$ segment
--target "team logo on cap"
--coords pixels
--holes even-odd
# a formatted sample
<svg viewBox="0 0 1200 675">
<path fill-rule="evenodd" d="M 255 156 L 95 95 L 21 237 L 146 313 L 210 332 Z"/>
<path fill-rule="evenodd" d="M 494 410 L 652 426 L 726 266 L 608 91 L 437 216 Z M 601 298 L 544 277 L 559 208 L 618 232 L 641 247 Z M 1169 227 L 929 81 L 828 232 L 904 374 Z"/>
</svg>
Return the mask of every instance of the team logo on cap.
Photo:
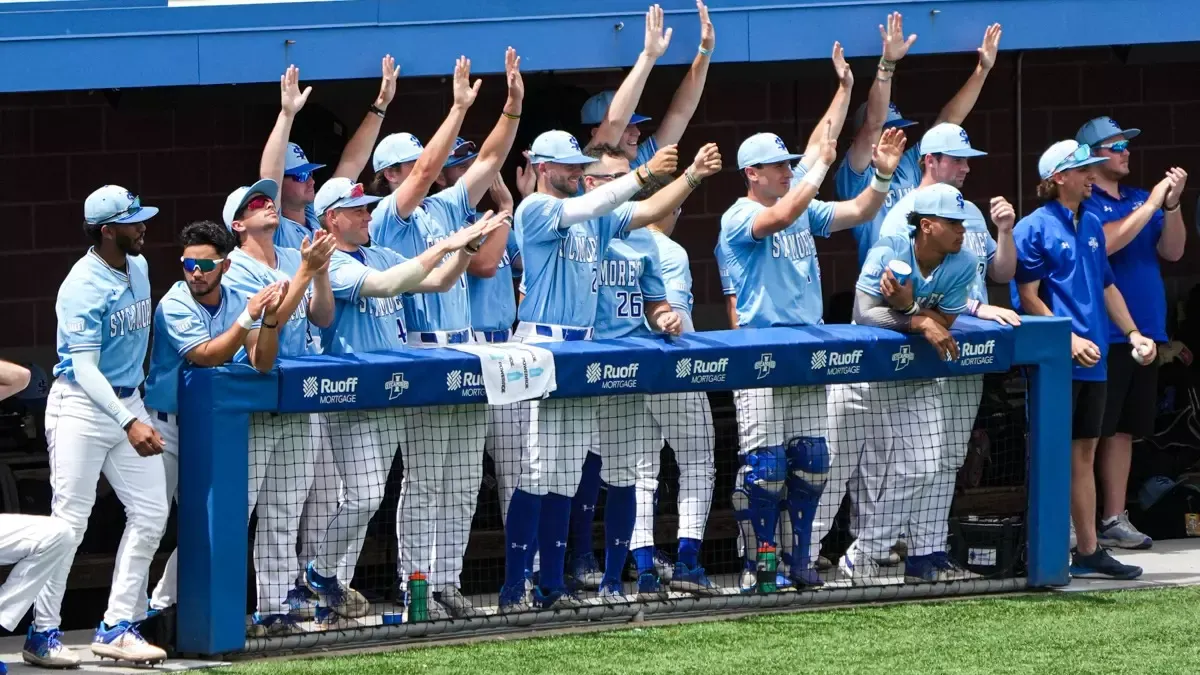
<svg viewBox="0 0 1200 675">
<path fill-rule="evenodd" d="M 892 113 L 896 114 L 898 117 L 900 114 L 898 108 L 895 103 L 889 103 L 889 111 Z"/>
<path fill-rule="evenodd" d="M 1121 130 L 1121 128 L 1119 124 L 1114 120 L 1112 118 L 1108 118 L 1107 120 L 1109 124 L 1112 128 L 1117 130 Z"/>
<path fill-rule="evenodd" d="M 294 155 L 298 158 L 302 160 L 307 160 L 306 156 L 302 150 L 298 145 L 292 145 L 291 149 Z"/>
<path fill-rule="evenodd" d="M 774 142 L 778 148 L 786 153 L 787 149 L 786 144 L 782 140 L 782 139 L 775 135 Z"/>
<path fill-rule="evenodd" d="M 569 136 L 569 141 L 571 146 L 575 151 L 580 152 L 581 150 L 577 140 L 573 136 Z"/>
<path fill-rule="evenodd" d="M 965 202 L 963 197 L 960 193 L 956 195 L 956 201 L 957 205 L 960 210 L 965 210 Z"/>
<path fill-rule="evenodd" d="M 960 128 L 960 132 L 959 133 L 961 140 L 965 143 L 969 145 L 969 138 L 967 132 L 963 129 Z"/>
</svg>

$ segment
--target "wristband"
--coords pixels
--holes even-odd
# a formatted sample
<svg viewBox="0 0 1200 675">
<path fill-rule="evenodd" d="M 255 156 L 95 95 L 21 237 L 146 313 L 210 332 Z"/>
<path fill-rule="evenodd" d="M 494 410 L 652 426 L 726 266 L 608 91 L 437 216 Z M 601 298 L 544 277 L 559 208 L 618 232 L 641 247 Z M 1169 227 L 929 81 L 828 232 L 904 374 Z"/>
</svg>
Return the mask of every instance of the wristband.
<svg viewBox="0 0 1200 675">
<path fill-rule="evenodd" d="M 262 326 L 267 328 L 272 329 L 278 328 L 279 325 L 278 320 L 275 324 L 267 323 L 264 318 L 264 320 L 261 325 Z"/>
<path fill-rule="evenodd" d="M 243 310 L 236 320 L 237 325 L 246 330 L 251 330 L 254 322 L 247 308 Z"/>
<path fill-rule="evenodd" d="M 373 104 L 368 108 L 369 112 L 375 114 L 381 119 L 385 118 L 385 110 L 380 108 Z"/>
<path fill-rule="evenodd" d="M 700 186 L 702 179 L 694 176 L 694 173 L 690 168 L 684 172 L 684 176 L 690 189 L 695 190 Z"/>
<path fill-rule="evenodd" d="M 1125 335 L 1127 339 L 1131 337 L 1134 333 L 1140 333 L 1140 331 L 1136 328 L 1133 329 L 1125 333 Z"/>
<path fill-rule="evenodd" d="M 701 55 L 707 56 L 711 56 L 714 50 L 705 48 L 701 45 L 698 50 Z"/>
<path fill-rule="evenodd" d="M 1163 209 L 1166 213 L 1172 213 L 1180 209 L 1180 205 L 1178 202 L 1175 206 L 1169 207 L 1164 204 Z"/>
<path fill-rule="evenodd" d="M 502 111 L 502 114 L 505 118 L 513 120 L 519 120 L 522 116 L 519 114 L 513 114 L 506 111 Z"/>
<path fill-rule="evenodd" d="M 918 303 L 914 301 L 911 306 L 906 310 L 905 310 L 904 314 L 911 316 L 915 315 L 919 313 L 921 308 Z"/>
<path fill-rule="evenodd" d="M 876 173 L 872 180 L 870 185 L 871 189 L 881 193 L 886 194 L 890 191 L 890 186 L 892 175 L 890 174 L 885 177 Z"/>
<path fill-rule="evenodd" d="M 802 177 L 801 182 L 811 185 L 815 188 L 819 189 L 826 175 L 829 165 L 819 159 L 818 162 Z"/>
</svg>

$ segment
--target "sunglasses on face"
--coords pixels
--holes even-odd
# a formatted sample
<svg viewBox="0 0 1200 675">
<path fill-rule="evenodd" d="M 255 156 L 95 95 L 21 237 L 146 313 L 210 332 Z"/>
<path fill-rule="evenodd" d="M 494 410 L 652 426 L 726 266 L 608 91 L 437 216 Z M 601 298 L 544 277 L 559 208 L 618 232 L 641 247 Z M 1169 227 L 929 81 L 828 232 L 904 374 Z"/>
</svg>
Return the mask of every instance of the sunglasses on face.
<svg viewBox="0 0 1200 675">
<path fill-rule="evenodd" d="M 617 172 L 619 173 L 601 174 L 587 174 L 588 177 L 599 179 L 612 180 L 616 180 L 625 176 L 629 173 L 627 172 Z"/>
<path fill-rule="evenodd" d="M 272 201 L 268 197 L 261 195 L 256 196 L 246 203 L 244 212 L 249 212 L 249 211 L 262 209 L 269 205 Z"/>
<path fill-rule="evenodd" d="M 299 172 L 287 175 L 287 177 L 293 180 L 298 183 L 305 183 L 309 180 L 312 175 L 312 171 L 306 171 L 302 172 Z"/>
<path fill-rule="evenodd" d="M 469 141 L 467 141 L 453 150 L 451 157 L 458 159 L 464 158 L 476 153 L 476 143 Z"/>
<path fill-rule="evenodd" d="M 214 271 L 224 260 L 223 258 L 214 260 L 210 259 L 202 259 L 182 257 L 181 258 L 185 272 L 192 274 L 197 268 L 203 273 L 208 273 Z"/>
<path fill-rule="evenodd" d="M 1129 140 L 1123 140 L 1110 143 L 1102 144 L 1098 147 L 1110 150 L 1117 153 L 1125 152 L 1128 148 L 1129 144 Z"/>
</svg>

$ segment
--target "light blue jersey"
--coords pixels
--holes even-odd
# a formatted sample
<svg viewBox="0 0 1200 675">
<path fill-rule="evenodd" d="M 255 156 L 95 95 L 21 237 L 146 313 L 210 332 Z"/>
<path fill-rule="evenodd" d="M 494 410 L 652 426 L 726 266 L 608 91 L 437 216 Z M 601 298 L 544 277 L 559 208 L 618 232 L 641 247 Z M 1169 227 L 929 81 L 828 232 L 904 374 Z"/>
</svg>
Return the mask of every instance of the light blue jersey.
<svg viewBox="0 0 1200 675">
<path fill-rule="evenodd" d="M 235 248 L 228 257 L 232 264 L 222 280 L 234 290 L 249 297 L 278 280 L 291 280 L 298 270 L 301 262 L 300 252 L 295 249 L 287 249 L 275 246 L 276 267 L 272 268 L 248 255 L 239 248 Z M 285 325 L 279 327 L 278 357 L 296 357 L 315 354 L 317 350 L 310 336 L 310 327 L 307 316 L 308 300 L 311 295 L 311 287 Z"/>
<path fill-rule="evenodd" d="M 761 240 L 754 239 L 752 228 L 755 219 L 766 207 L 743 196 L 722 215 L 719 248 L 724 254 L 723 261 L 737 297 L 738 325 L 748 327 L 815 325 L 822 323 L 823 305 L 819 264 L 813 235 L 828 237 L 833 219 L 834 205 L 814 199 L 803 213 L 785 229 Z"/>
<path fill-rule="evenodd" d="M 415 258 L 432 246 L 466 225 L 476 212 L 470 204 L 466 183 L 461 181 L 454 186 L 427 198 L 404 220 L 396 215 L 394 193 L 378 203 L 372 215 L 370 226 L 371 241 L 410 259 Z M 446 331 L 470 328 L 470 303 L 464 274 L 447 293 L 404 294 L 404 307 L 406 322 L 411 331 Z"/>
<path fill-rule="evenodd" d="M 92 351 L 100 351 L 99 370 L 114 388 L 137 388 L 144 379 L 143 365 L 149 344 L 152 314 L 147 262 L 143 256 L 126 255 L 126 271 L 111 268 L 92 248 L 88 253 L 76 262 L 60 286 L 56 302 L 58 362 L 53 369 L 53 375 L 75 381 L 71 354 Z"/>
<path fill-rule="evenodd" d="M 718 243 L 714 249 L 714 258 L 717 265 L 722 294 L 728 296 L 734 296 L 737 294 L 736 285 L 730 272 L 728 261 L 731 258 L 727 246 L 718 237 Z"/>
<path fill-rule="evenodd" d="M 403 256 L 385 247 L 377 245 L 367 248 L 360 248 L 353 254 L 339 250 L 335 251 L 331 260 L 329 274 L 335 302 L 335 318 L 330 327 L 322 331 L 321 338 L 327 354 L 338 355 L 359 352 L 378 352 L 404 349 L 407 332 L 402 296 L 384 298 L 364 297 L 360 295 L 361 286 L 372 270 L 384 271 L 407 260 Z"/>
<path fill-rule="evenodd" d="M 510 229 L 507 244 L 495 275 L 489 278 L 483 278 L 467 275 L 468 291 L 471 315 L 471 329 L 478 331 L 487 331 L 510 330 L 516 318 L 516 301 L 512 279 L 520 274 L 513 269 L 513 264 L 520 256 L 515 229 Z"/>
<path fill-rule="evenodd" d="M 279 218 L 279 224 L 274 234 L 273 243 L 279 247 L 299 250 L 303 241 L 307 236 L 311 244 L 315 232 L 322 228 L 317 218 L 312 203 L 305 206 L 305 222 L 301 223 L 288 219 L 280 213 Z"/>
<path fill-rule="evenodd" d="M 661 263 L 662 275 L 668 302 L 675 309 L 686 312 L 690 316 L 694 306 L 694 297 L 692 292 L 693 282 L 688 254 L 684 248 L 668 236 L 656 230 L 651 230 L 652 240 Z"/>
<path fill-rule="evenodd" d="M 858 278 L 856 289 L 876 297 L 882 297 L 880 284 L 884 269 L 893 259 L 908 263 L 912 269 L 913 292 L 914 300 L 921 308 L 938 310 L 946 314 L 960 314 L 966 310 L 969 293 L 975 282 L 977 271 L 977 259 L 974 253 L 964 247 L 957 252 L 947 255 L 929 277 L 922 276 L 914 254 L 912 236 L 890 236 L 881 238 L 871 250 Z"/>
<path fill-rule="evenodd" d="M 989 231 L 982 212 L 973 202 L 965 201 L 964 206 L 967 217 L 964 221 L 965 233 L 963 247 L 975 254 L 978 262 L 976 281 L 971 290 L 970 298 L 981 303 L 988 303 L 987 280 L 986 272 L 995 257 L 996 243 Z M 896 236 L 909 237 L 913 229 L 908 223 L 909 216 L 912 212 L 916 193 L 921 190 L 916 190 L 907 194 L 895 204 L 884 219 L 880 229 L 880 237 Z"/>
<path fill-rule="evenodd" d="M 594 331 L 594 337 L 601 339 L 651 335 L 652 332 L 646 322 L 643 303 L 667 300 L 667 294 L 662 274 L 662 266 L 652 234 L 643 229 L 631 231 L 624 240 L 613 241 L 607 249 L 600 267 L 600 283 Z"/>
<path fill-rule="evenodd" d="M 533 193 L 516 208 L 515 225 L 524 265 L 522 287 L 525 297 L 517 310 L 520 321 L 578 327 L 591 327 L 595 319 L 598 295 L 599 263 L 612 239 L 624 236 L 631 221 L 636 205 L 632 203 L 623 204 L 610 213 L 595 219 L 563 227 L 561 220 L 563 200 L 541 193 Z"/>
<path fill-rule="evenodd" d="M 920 184 L 922 177 L 921 159 L 918 145 L 914 144 L 903 154 L 891 181 L 890 188 L 883 205 L 872 220 L 854 227 L 852 231 L 858 245 L 858 259 L 860 268 L 864 264 L 868 253 L 880 236 L 881 226 L 890 209 Z M 851 200 L 868 187 L 874 176 L 874 169 L 870 167 L 862 173 L 854 172 L 847 158 L 843 158 L 835 177 L 835 194 L 838 200 Z"/>
<path fill-rule="evenodd" d="M 246 307 L 249 298 L 223 284 L 220 288 L 220 304 L 213 310 L 202 305 L 193 297 L 185 281 L 177 281 L 157 305 L 154 321 L 154 340 L 145 392 L 145 405 L 155 411 L 176 414 L 178 410 L 177 396 L 180 374 L 188 352 L 228 331 Z M 243 346 L 235 355 L 234 361 L 247 360 Z M 260 328 L 260 321 L 255 321 L 251 329 Z"/>
</svg>

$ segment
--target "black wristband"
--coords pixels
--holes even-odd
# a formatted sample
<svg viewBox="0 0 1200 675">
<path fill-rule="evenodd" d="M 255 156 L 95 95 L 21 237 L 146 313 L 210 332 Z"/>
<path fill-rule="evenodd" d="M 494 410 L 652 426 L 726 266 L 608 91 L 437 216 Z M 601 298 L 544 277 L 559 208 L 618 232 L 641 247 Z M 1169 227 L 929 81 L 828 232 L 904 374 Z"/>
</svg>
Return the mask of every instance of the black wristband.
<svg viewBox="0 0 1200 675">
<path fill-rule="evenodd" d="M 369 112 L 376 114 L 380 119 L 385 118 L 386 111 L 380 108 L 373 103 L 369 108 Z"/>
<path fill-rule="evenodd" d="M 263 321 L 261 325 L 264 327 L 271 328 L 273 329 L 278 327 L 278 322 L 274 324 L 270 324 Z"/>
</svg>

